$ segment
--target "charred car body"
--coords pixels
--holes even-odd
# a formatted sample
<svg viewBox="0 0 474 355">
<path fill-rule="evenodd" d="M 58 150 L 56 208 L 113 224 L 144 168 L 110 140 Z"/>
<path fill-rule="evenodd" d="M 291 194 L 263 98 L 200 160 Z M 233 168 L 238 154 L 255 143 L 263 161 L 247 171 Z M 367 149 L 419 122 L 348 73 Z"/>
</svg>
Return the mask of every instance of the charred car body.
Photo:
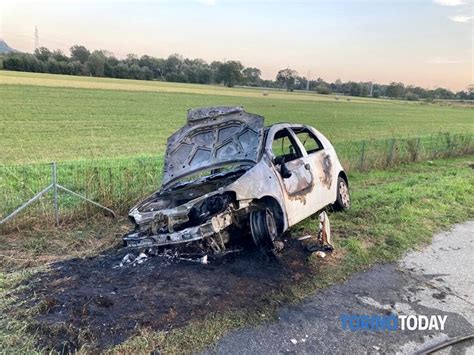
<svg viewBox="0 0 474 355">
<path fill-rule="evenodd" d="M 132 208 L 129 213 L 129 218 L 136 228 L 123 238 L 127 246 L 160 246 L 200 241 L 216 252 L 223 251 L 233 232 L 250 228 L 253 241 L 260 247 L 270 249 L 277 247 L 278 237 L 291 226 L 331 205 L 337 210 L 347 209 L 350 205 L 347 177 L 330 142 L 313 127 L 298 124 L 282 123 L 264 127 L 264 117 L 248 113 L 239 107 L 212 107 L 188 111 L 187 124 L 168 139 L 164 167 L 162 188 Z"/>
</svg>

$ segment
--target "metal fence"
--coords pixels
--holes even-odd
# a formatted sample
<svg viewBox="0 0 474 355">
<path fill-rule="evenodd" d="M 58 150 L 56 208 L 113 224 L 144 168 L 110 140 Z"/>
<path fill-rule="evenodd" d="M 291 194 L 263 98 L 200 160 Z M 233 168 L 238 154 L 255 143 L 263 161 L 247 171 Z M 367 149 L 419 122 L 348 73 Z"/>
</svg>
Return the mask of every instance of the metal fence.
<svg viewBox="0 0 474 355">
<path fill-rule="evenodd" d="M 53 188 L 5 223 L 0 224 L 0 234 L 13 229 L 36 227 L 43 225 L 53 225 L 57 218 L 61 224 L 81 219 L 86 219 L 101 212 L 101 208 L 79 197 L 78 194 L 85 197 L 122 215 L 136 202 L 159 188 L 163 166 L 163 157 L 136 157 L 127 159 L 122 158 L 85 161 L 62 162 L 55 165 L 57 173 L 53 174 L 53 164 L 0 165 L 0 221 L 9 215 L 36 195 L 55 182 L 63 188 Z M 335 144 L 338 155 L 346 170 L 366 170 L 391 166 L 407 162 L 470 154 L 474 154 L 474 142 L 472 134 L 460 134 L 440 133 L 435 135 L 405 139 L 369 140 L 354 142 L 340 142 Z"/>
<path fill-rule="evenodd" d="M 454 133 L 445 132 L 422 137 L 404 138 L 405 139 L 395 138 L 383 140 L 365 140 L 353 142 L 343 142 L 335 144 L 336 150 L 339 157 L 346 170 L 355 170 L 364 171 L 376 168 L 383 168 L 393 166 L 402 163 L 465 155 L 474 153 L 474 135 L 471 133 Z"/>
<path fill-rule="evenodd" d="M 160 185 L 163 162 L 162 157 L 135 157 L 137 158 L 65 162 L 56 164 L 56 180 L 59 185 L 71 191 L 112 210 L 119 214 L 124 214 L 138 199 L 155 190 Z M 38 193 L 53 183 L 52 164 L 0 165 L 0 221 L 6 217 Z M 0 225 L 0 233 L 17 228 L 25 228 L 42 224 L 52 225 L 55 221 L 55 195 L 53 189 L 25 209 L 12 219 Z M 101 211 L 99 207 L 86 201 L 74 194 L 68 193 L 62 189 L 58 189 L 57 202 L 60 223 L 67 223 L 78 218 L 86 219 Z"/>
</svg>

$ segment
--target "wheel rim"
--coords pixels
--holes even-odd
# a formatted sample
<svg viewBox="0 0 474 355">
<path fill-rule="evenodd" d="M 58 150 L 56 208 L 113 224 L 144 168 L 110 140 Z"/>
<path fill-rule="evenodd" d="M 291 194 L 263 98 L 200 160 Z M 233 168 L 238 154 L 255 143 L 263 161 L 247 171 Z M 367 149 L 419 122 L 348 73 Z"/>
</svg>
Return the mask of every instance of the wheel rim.
<svg viewBox="0 0 474 355">
<path fill-rule="evenodd" d="M 255 244 L 263 250 L 269 250 L 273 248 L 273 243 L 278 234 L 276 224 L 272 213 L 268 210 L 260 210 L 262 211 L 257 211 L 251 214 L 250 219 L 251 234 Z"/>
<path fill-rule="evenodd" d="M 276 237 L 277 233 L 277 230 L 275 222 L 272 214 L 267 210 L 266 213 L 266 224 L 269 236 L 270 236 L 272 243 Z"/>
<path fill-rule="evenodd" d="M 344 207 L 345 208 L 351 207 L 350 206 L 350 197 L 348 188 L 345 182 L 344 181 L 340 181 L 339 184 L 339 193 L 341 201 Z"/>
</svg>

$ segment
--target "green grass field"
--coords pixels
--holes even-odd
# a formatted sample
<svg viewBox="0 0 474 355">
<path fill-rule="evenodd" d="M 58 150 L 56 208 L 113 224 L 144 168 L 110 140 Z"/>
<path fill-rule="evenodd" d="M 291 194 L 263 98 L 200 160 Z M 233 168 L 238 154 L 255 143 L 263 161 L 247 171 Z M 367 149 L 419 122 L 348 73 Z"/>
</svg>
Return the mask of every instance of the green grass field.
<svg viewBox="0 0 474 355">
<path fill-rule="evenodd" d="M 287 93 L 283 91 L 268 91 L 268 96 L 262 96 L 262 89 L 230 88 L 215 86 L 67 76 L 0 71 L 0 164 L 13 163 L 26 163 L 99 158 L 130 157 L 140 155 L 162 155 L 168 135 L 184 124 L 188 108 L 216 105 L 235 105 L 244 106 L 246 110 L 265 116 L 267 124 L 284 121 L 297 122 L 313 125 L 335 142 L 342 142 L 389 138 L 393 137 L 402 138 L 428 135 L 440 132 L 474 132 L 474 111 L 467 107 L 362 98 L 339 97 L 306 93 Z"/>
</svg>

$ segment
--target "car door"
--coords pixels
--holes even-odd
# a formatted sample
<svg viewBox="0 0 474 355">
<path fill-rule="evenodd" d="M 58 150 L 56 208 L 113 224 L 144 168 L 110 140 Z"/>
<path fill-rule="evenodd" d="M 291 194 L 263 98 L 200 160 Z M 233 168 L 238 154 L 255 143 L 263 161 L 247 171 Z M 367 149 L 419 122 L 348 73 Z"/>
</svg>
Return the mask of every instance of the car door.
<svg viewBox="0 0 474 355">
<path fill-rule="evenodd" d="M 313 174 L 314 180 L 314 186 L 307 198 L 314 209 L 313 213 L 322 209 L 328 205 L 333 203 L 336 195 L 333 184 L 333 165 L 330 156 L 321 142 L 313 132 L 306 127 L 302 126 L 303 127 L 293 127 L 292 129 L 297 139 L 301 144 L 305 152 Z"/>
<path fill-rule="evenodd" d="M 293 132 L 286 128 L 283 128 L 275 133 L 272 139 L 271 148 L 274 157 L 273 161 L 273 165 L 282 187 L 285 193 L 285 205 L 289 226 L 293 225 L 315 212 L 308 202 L 307 197 L 311 192 L 314 184 L 314 178 L 309 160 L 301 146 L 297 141 Z M 283 177 L 284 173 L 281 169 L 286 169 L 289 176 Z"/>
</svg>

